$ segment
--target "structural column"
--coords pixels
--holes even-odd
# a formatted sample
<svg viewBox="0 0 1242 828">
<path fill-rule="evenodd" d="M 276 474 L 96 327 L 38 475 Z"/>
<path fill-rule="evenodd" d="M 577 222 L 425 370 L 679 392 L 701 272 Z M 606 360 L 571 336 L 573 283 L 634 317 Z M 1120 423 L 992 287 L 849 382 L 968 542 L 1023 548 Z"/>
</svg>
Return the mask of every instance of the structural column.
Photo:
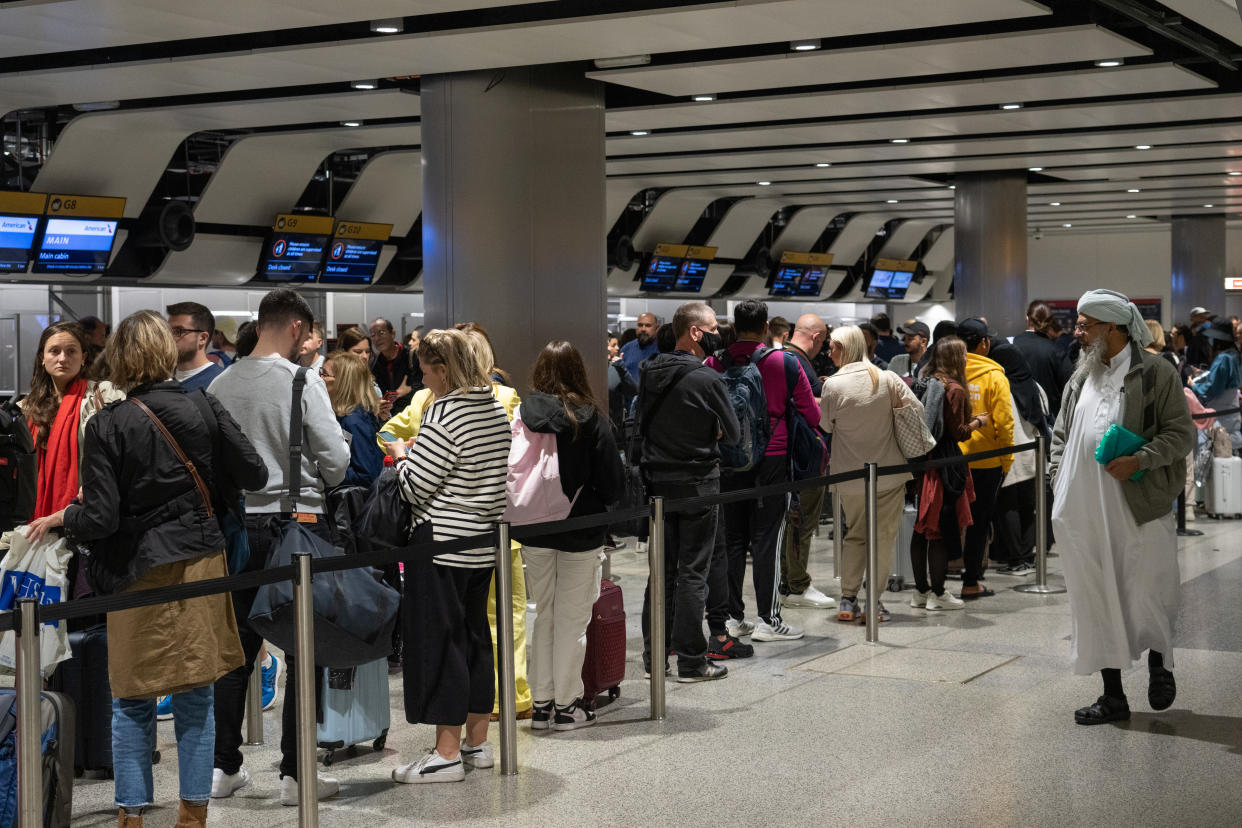
<svg viewBox="0 0 1242 828">
<path fill-rule="evenodd" d="M 605 363 L 606 298 L 604 106 L 602 84 L 584 78 L 580 66 L 558 65 L 427 76 L 422 77 L 423 237 L 425 314 L 428 327 L 442 327 L 463 321 L 479 321 L 491 334 L 500 366 L 512 373 L 515 385 L 525 388 L 535 359 L 548 340 L 560 338 L 573 342 L 582 354 L 596 395 L 606 400 Z"/>
<path fill-rule="evenodd" d="M 955 262 L 954 291 L 957 319 L 984 315 L 995 330 L 1008 337 L 1025 330 L 1025 310 L 1027 302 L 1027 172 L 964 173 L 955 177 Z"/>
<path fill-rule="evenodd" d="M 1190 322 L 1189 310 L 1196 306 L 1202 306 L 1223 317 L 1227 313 L 1224 284 L 1227 248 L 1225 215 L 1173 217 L 1171 224 L 1171 323 Z"/>
</svg>

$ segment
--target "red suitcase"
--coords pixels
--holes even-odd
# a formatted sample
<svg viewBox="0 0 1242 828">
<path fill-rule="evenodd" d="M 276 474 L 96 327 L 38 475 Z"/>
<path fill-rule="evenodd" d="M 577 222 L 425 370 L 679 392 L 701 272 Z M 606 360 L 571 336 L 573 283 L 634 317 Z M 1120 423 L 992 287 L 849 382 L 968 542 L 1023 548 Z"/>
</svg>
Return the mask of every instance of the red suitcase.
<svg viewBox="0 0 1242 828">
<path fill-rule="evenodd" d="M 586 631 L 586 651 L 582 674 L 584 689 L 583 696 L 584 704 L 593 710 L 597 705 L 597 696 L 606 691 L 610 701 L 620 696 L 620 684 L 625 675 L 626 643 L 625 613 L 622 592 L 618 586 L 608 579 L 602 579 L 599 599 L 595 603 L 592 612 L 592 618 Z"/>
</svg>

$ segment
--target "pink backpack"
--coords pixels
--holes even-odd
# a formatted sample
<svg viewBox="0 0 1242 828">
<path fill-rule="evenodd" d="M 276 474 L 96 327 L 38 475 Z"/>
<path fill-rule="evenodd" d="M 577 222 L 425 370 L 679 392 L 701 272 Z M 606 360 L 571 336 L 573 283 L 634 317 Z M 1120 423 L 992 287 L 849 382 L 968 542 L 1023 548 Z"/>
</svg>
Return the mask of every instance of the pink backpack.
<svg viewBox="0 0 1242 828">
<path fill-rule="evenodd" d="M 557 450 L 556 434 L 533 432 L 522 422 L 520 405 L 515 412 L 511 427 L 512 438 L 506 487 L 506 507 L 502 519 L 514 525 L 523 525 L 562 520 L 568 516 L 578 495 L 577 491 L 573 499 L 567 498 L 562 487 Z"/>
</svg>

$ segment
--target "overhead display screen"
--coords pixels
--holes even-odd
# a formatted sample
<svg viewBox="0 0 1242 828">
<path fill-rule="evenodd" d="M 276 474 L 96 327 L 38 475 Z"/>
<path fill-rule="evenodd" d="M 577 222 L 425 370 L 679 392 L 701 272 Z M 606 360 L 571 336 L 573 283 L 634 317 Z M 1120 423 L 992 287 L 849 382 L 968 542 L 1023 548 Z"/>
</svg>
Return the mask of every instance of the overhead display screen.
<svg viewBox="0 0 1242 828">
<path fill-rule="evenodd" d="M 889 298 L 894 299 L 904 299 L 913 278 L 913 272 L 899 271 L 894 271 L 893 277 L 889 289 Z"/>
<path fill-rule="evenodd" d="M 25 272 L 30 261 L 31 253 L 35 238 L 38 221 L 38 216 L 20 216 L 0 214 L 0 271 L 13 272 Z"/>
<path fill-rule="evenodd" d="M 779 267 L 770 279 L 768 286 L 769 295 L 804 298 L 817 298 L 821 291 L 829 268 L 834 258 L 834 254 L 785 251 L 781 256 Z"/>
<path fill-rule="evenodd" d="M 917 261 L 880 258 L 876 260 L 871 280 L 865 292 L 867 298 L 890 300 L 904 300 L 918 266 Z"/>
<path fill-rule="evenodd" d="M 649 261 L 643 277 L 641 289 L 648 292 L 664 292 L 672 290 L 680 273 L 681 259 L 663 256 L 653 256 Z"/>
<path fill-rule="evenodd" d="M 892 270 L 873 270 L 872 276 L 865 294 L 866 298 L 872 298 L 885 299 L 889 298 L 888 290 L 894 275 Z"/>
<path fill-rule="evenodd" d="M 698 259 L 687 258 L 682 261 L 677 280 L 674 286 L 675 291 L 699 293 L 701 289 L 709 266 L 709 261 Z"/>
<path fill-rule="evenodd" d="M 827 268 L 808 266 L 803 272 L 799 281 L 796 292 L 797 296 L 809 298 L 819 296 L 826 277 Z"/>
<path fill-rule="evenodd" d="M 710 265 L 715 258 L 717 247 L 663 244 L 658 244 L 645 267 L 640 269 L 641 290 L 647 292 L 674 292 L 696 293 L 700 292 Z"/>
<path fill-rule="evenodd" d="M 769 295 L 776 296 L 791 296 L 795 295 L 802 277 L 803 270 L 802 266 L 786 265 L 781 265 L 777 271 L 769 288 Z"/>
<path fill-rule="evenodd" d="M 278 282 L 313 282 L 317 277 L 331 238 L 333 223 L 332 217 L 291 215 L 283 214 L 278 216 L 266 243 L 258 268 L 258 278 L 263 281 Z"/>
<path fill-rule="evenodd" d="M 370 284 L 375 276 L 383 246 L 391 234 L 392 225 L 355 222 L 339 221 L 330 243 L 320 279 L 321 283 L 365 286 Z"/>
<path fill-rule="evenodd" d="M 125 198 L 60 195 L 49 195 L 47 199 L 47 217 L 35 241 L 32 272 L 40 273 L 96 274 L 104 271 L 109 262 L 120 219 L 124 213 Z"/>
</svg>

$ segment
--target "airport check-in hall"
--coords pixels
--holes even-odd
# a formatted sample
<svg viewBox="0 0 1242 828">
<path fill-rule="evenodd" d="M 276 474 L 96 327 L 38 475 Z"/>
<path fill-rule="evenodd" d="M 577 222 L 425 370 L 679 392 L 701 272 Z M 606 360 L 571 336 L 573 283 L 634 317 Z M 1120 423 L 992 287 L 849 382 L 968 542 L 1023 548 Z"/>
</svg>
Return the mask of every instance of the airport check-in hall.
<svg viewBox="0 0 1242 828">
<path fill-rule="evenodd" d="M 773 554 L 735 546 L 734 511 L 767 509 L 738 499 L 713 506 L 730 582 L 686 579 L 685 537 L 646 517 L 609 527 L 601 568 L 624 606 L 624 680 L 561 729 L 562 698 L 544 715 L 535 672 L 554 651 L 537 640 L 546 574 L 513 546 L 513 569 L 492 585 L 491 631 L 514 634 L 517 692 L 487 721 L 487 762 L 470 753 L 481 730 L 466 723 L 460 784 L 405 785 L 422 755 L 444 756 L 440 730 L 408 720 L 413 669 L 394 644 L 383 738 L 315 745 L 318 772 L 339 784 L 316 802 L 287 772 L 288 683 L 302 666 L 270 638 L 258 659 L 274 700 L 247 715 L 244 767 L 204 810 L 210 825 L 886 825 L 1238 825 L 1242 820 L 1242 466 L 1237 394 L 1242 380 L 1242 13 L 1236 0 L 738 0 L 726 2 L 500 2 L 496 0 L 211 0 L 3 0 L 0 20 L 0 401 L 47 393 L 47 330 L 67 321 L 117 337 L 122 321 L 145 309 L 194 336 L 186 302 L 209 308 L 215 331 L 202 344 L 226 357 L 251 322 L 272 290 L 291 288 L 312 312 L 321 356 L 303 364 L 340 384 L 333 353 L 359 346 L 386 406 L 375 425 L 405 422 L 399 443 L 414 453 L 437 404 L 397 398 L 423 383 L 431 358 L 402 344 L 469 321 L 486 329 L 505 413 L 544 388 L 534 369 L 552 339 L 577 347 L 594 400 L 638 394 L 661 326 L 675 355 L 712 356 L 710 316 L 744 340 L 762 302 L 759 336 L 806 359 L 807 402 L 830 412 L 830 387 L 860 325 L 861 365 L 914 398 L 924 392 L 913 367 L 941 335 L 964 340 L 965 429 L 991 430 L 971 366 L 978 357 L 1009 383 L 1012 433 L 1012 460 L 975 462 L 972 495 L 1000 500 L 1023 468 L 1031 504 L 1019 526 L 976 520 L 947 571 L 951 613 L 918 590 L 909 557 L 922 531 L 923 469 L 885 527 L 886 478 L 856 514 L 845 483 L 788 495 Z M 1091 568 L 1063 531 L 1066 453 L 1076 444 L 1060 390 L 1114 382 L 1097 409 L 1140 432 L 1125 403 L 1168 377 L 1159 415 L 1186 416 L 1179 505 L 1151 519 L 1177 524 L 1175 566 L 1159 585 L 1177 699 L 1159 709 L 1153 643 L 1130 636 L 1131 661 L 1080 670 L 1087 606 L 1140 606 L 1078 586 Z M 45 824 L 106 825 L 124 808 L 120 767 L 77 759 L 41 789 L 73 792 Z M 184 825 L 186 757 L 171 715 L 150 722 L 153 795 L 135 825 Z M 706 593 L 707 663 L 728 666 L 725 681 L 687 679 L 673 653 L 667 679 L 651 676 L 652 631 L 685 629 L 685 594 Z M 1004 361 L 1049 324 L 1064 372 L 1050 395 L 1040 373 Z M 1116 336 L 1114 353 L 1161 352 L 1171 366 L 1126 376 L 1086 362 Z M 893 565 L 857 586 L 847 552 L 857 524 L 868 550 L 886 541 Z M 712 589 L 741 606 L 718 641 L 753 650 L 744 658 L 713 645 Z M 792 440 L 798 383 L 787 412 L 769 398 L 771 439 Z M 0 688 L 21 687 L 11 632 L 0 646 Z M 0 815 L 9 785 L 17 791 L 17 765 L 0 740 Z M 1074 712 L 1099 694 L 1102 673 L 1104 727 L 1084 727 Z M 393 565 L 409 639 L 413 572 Z M 606 508 L 650 508 L 651 482 Z M 331 670 L 309 697 L 323 728 Z M 821 474 L 837 473 L 845 433 L 838 428 Z M 605 353 L 611 336 L 641 344 L 641 357 Z M 392 345 L 408 361 L 405 385 L 376 373 L 393 369 Z M 513 588 L 513 617 L 498 627 L 496 594 Z M 1130 703 L 1124 719 L 1107 702 L 1120 677 Z M 613 417 L 617 453 L 641 429 Z M 669 615 L 647 622 L 658 581 Z M 1030 559 L 998 557 L 1012 535 Z M 1136 559 L 1115 564 L 1123 595 Z M 1124 293 L 1117 308 L 1084 292 Z M 627 365 L 636 391 L 616 390 Z"/>
</svg>

